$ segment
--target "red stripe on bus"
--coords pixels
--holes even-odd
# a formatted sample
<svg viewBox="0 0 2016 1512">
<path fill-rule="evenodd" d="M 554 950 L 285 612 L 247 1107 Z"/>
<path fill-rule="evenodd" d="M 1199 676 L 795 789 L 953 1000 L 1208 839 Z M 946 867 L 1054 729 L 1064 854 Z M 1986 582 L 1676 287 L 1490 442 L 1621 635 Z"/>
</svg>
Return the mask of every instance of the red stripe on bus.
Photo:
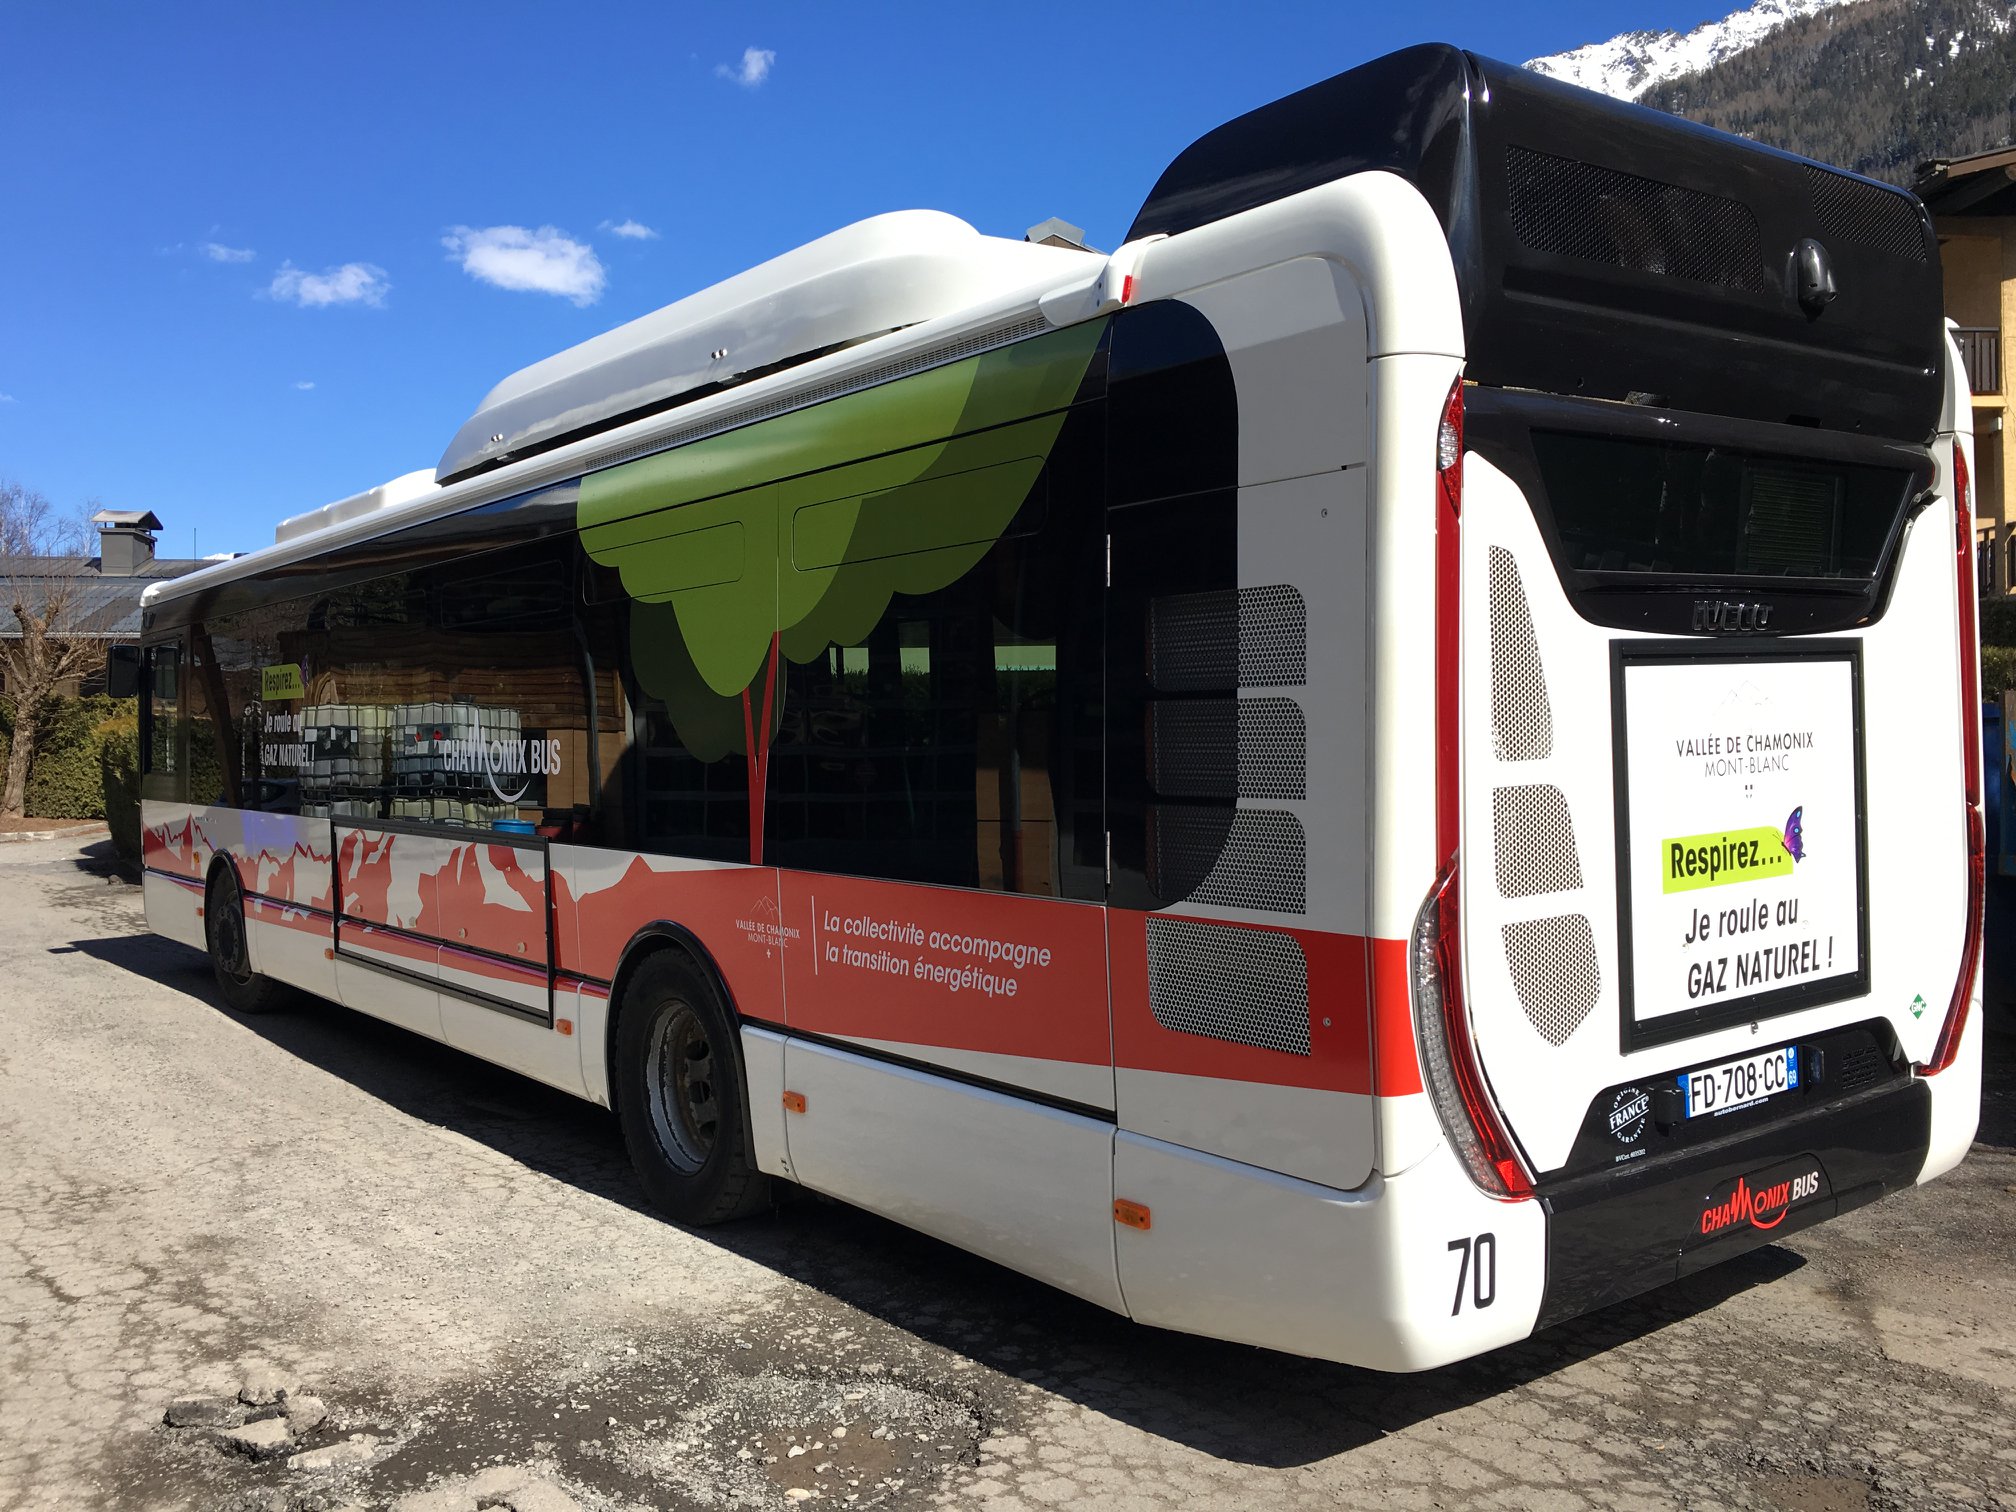
<svg viewBox="0 0 2016 1512">
<path fill-rule="evenodd" d="M 1409 974 L 1409 946 L 1407 941 L 1376 939 L 1371 942 L 1372 1003 L 1372 1040 L 1374 1056 L 1374 1090 L 1380 1096 L 1401 1096 L 1424 1091 L 1414 1031 Z"/>
</svg>

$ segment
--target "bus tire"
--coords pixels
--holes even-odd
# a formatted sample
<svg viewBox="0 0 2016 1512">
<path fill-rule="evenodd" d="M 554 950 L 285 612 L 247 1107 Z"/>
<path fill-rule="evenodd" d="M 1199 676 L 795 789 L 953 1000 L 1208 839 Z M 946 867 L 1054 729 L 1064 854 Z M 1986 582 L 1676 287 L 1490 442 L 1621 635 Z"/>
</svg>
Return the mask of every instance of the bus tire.
<svg viewBox="0 0 2016 1512">
<path fill-rule="evenodd" d="M 709 976 L 680 952 L 667 950 L 643 962 L 625 991 L 617 1032 L 617 1110 L 629 1154 L 652 1204 L 676 1221 L 700 1227 L 748 1215 L 768 1204 L 769 1179 L 754 1168 L 745 1133 L 745 1091 L 740 1070 L 734 1019 Z"/>
<path fill-rule="evenodd" d="M 221 996 L 232 1011 L 247 1014 L 266 1012 L 277 1006 L 280 996 L 280 983 L 253 971 L 251 967 L 242 894 L 234 871 L 227 865 L 216 868 L 206 889 L 204 915 L 206 940 L 214 975 Z"/>
</svg>

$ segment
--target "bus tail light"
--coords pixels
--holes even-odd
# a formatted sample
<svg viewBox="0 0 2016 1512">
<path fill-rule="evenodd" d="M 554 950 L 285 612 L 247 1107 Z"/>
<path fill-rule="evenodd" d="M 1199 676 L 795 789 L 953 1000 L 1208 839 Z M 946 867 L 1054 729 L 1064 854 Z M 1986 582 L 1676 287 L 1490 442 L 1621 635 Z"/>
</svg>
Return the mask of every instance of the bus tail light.
<svg viewBox="0 0 2016 1512">
<path fill-rule="evenodd" d="M 1953 441 L 1953 487 L 1955 514 L 1961 709 L 1968 879 L 1967 912 L 1963 958 L 1947 1014 L 1931 1058 L 1917 1068 L 1921 1075 L 1933 1075 L 1949 1067 L 1957 1057 L 1970 1006 L 1982 945 L 1985 892 L 1985 825 L 1982 804 L 1983 782 L 1974 566 L 1975 547 L 1969 473 L 1960 441 Z"/>
<path fill-rule="evenodd" d="M 1476 1185 L 1489 1196 L 1520 1200 L 1532 1196 L 1533 1182 L 1497 1110 L 1477 1058 L 1462 991 L 1459 947 L 1458 872 L 1452 859 L 1422 906 L 1410 945 L 1410 983 L 1425 1082 L 1446 1135 Z"/>
<path fill-rule="evenodd" d="M 1418 915 L 1410 945 L 1410 986 L 1425 1083 L 1447 1137 L 1479 1189 L 1502 1200 L 1530 1197 L 1533 1182 L 1495 1105 L 1477 1055 L 1462 992 L 1458 871 L 1460 808 L 1460 527 L 1463 445 L 1463 381 L 1459 375 L 1446 398 L 1437 432 L 1435 547 L 1435 701 L 1436 845 L 1443 869 Z"/>
</svg>

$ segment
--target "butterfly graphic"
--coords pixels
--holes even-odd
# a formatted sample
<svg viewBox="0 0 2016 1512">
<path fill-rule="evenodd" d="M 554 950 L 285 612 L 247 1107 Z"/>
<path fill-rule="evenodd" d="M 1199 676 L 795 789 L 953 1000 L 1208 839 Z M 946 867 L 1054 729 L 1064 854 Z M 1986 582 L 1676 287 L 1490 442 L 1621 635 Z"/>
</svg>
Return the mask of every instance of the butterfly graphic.
<svg viewBox="0 0 2016 1512">
<path fill-rule="evenodd" d="M 1802 826 L 1803 805 L 1794 808 L 1785 823 L 1781 842 L 1786 852 L 1790 854 L 1795 863 L 1804 859 L 1804 850 Z"/>
</svg>

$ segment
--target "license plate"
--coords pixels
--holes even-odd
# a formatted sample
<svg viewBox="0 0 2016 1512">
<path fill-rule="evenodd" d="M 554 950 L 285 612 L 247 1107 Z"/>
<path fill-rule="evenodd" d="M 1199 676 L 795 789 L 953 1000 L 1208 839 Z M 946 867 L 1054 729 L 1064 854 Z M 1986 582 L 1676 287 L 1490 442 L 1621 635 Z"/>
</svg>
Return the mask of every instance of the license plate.
<svg viewBox="0 0 2016 1512">
<path fill-rule="evenodd" d="M 1686 1113 L 1689 1118 L 1718 1114 L 1755 1104 L 1800 1085 L 1797 1046 L 1787 1046 L 1680 1075 L 1677 1079 L 1686 1101 Z"/>
</svg>

